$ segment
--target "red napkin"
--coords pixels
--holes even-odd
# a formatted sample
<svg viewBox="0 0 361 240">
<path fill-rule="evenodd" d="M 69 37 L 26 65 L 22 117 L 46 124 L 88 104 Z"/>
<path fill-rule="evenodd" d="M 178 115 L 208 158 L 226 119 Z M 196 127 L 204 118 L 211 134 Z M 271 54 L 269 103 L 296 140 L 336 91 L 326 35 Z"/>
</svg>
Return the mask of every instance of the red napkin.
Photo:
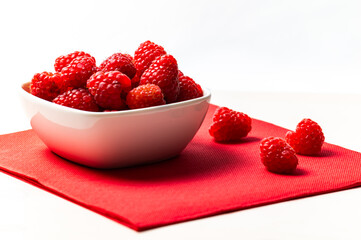
<svg viewBox="0 0 361 240">
<path fill-rule="evenodd" d="M 159 163 L 143 166 L 112 170 L 97 170 L 81 166 L 65 160 L 52 153 L 38 138 L 32 130 L 0 136 L 0 169 L 5 172 L 114 220 L 138 231 L 203 217 L 292 199 L 350 188 L 361 185 L 361 154 L 347 149 L 325 143 L 320 157 L 311 157 L 299 156 L 299 167 L 294 175 L 278 175 L 266 171 L 259 158 L 259 143 L 262 138 L 270 136 L 284 137 L 287 130 L 263 121 L 253 120 L 253 128 L 248 137 L 239 143 L 223 144 L 214 142 L 207 132 L 216 106 L 212 105 L 200 130 L 192 141 L 179 157 Z"/>
</svg>

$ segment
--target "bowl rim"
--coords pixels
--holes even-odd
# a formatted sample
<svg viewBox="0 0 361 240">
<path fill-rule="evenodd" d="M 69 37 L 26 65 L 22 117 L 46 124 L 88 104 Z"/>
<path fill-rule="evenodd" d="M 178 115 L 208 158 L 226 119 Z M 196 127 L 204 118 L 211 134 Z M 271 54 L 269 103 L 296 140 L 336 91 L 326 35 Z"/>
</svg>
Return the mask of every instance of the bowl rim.
<svg viewBox="0 0 361 240">
<path fill-rule="evenodd" d="M 64 111 L 71 112 L 78 114 L 90 116 L 115 116 L 128 115 L 148 113 L 159 111 L 165 111 L 171 109 L 188 106 L 211 98 L 211 91 L 207 88 L 202 88 L 203 92 L 203 96 L 196 98 L 179 102 L 170 103 L 168 104 L 150 107 L 144 108 L 134 109 L 122 110 L 111 112 L 94 112 L 81 110 L 68 107 L 52 103 L 52 102 L 45 100 L 30 94 L 29 89 L 30 82 L 26 82 L 21 85 L 20 94 L 26 98 L 30 101 L 34 101 L 40 103 L 38 104 L 46 105 L 50 107 Z"/>
</svg>

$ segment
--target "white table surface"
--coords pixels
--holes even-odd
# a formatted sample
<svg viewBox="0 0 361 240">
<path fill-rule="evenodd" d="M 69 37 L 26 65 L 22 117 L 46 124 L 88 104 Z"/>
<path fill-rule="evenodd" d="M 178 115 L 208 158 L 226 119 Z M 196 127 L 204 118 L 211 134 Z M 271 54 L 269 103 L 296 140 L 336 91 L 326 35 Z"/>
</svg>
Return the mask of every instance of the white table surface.
<svg viewBox="0 0 361 240">
<path fill-rule="evenodd" d="M 122 225 L 84 208 L 3 173 L 0 173 L 0 239 L 144 239 L 295 239 L 359 239 L 361 234 L 359 223 L 361 216 L 361 189 L 359 188 L 295 200 L 200 219 L 158 228 L 142 232 L 136 232 Z M 361 116 L 360 111 L 361 95 L 293 93 L 265 93 L 213 91 L 211 103 L 229 107 L 246 113 L 251 117 L 267 121 L 293 130 L 298 123 L 303 117 L 308 117 L 319 123 L 323 128 L 327 142 L 343 146 L 361 152 L 361 143 L 359 139 Z M 14 99 L 13 105 L 5 107 L 6 111 L 12 113 L 4 117 L 0 129 L 1 134 L 28 129 L 29 125 L 18 101 Z"/>
</svg>

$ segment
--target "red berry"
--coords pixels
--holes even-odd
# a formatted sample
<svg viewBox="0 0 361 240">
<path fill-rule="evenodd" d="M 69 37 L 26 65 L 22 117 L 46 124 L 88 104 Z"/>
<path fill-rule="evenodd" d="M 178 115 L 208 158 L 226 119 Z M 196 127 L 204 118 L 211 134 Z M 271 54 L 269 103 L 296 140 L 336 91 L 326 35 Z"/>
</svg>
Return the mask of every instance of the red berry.
<svg viewBox="0 0 361 240">
<path fill-rule="evenodd" d="M 93 97 L 89 92 L 88 90 L 81 88 L 77 89 L 73 89 L 59 95 L 53 100 L 53 102 L 60 105 L 77 109 L 87 111 L 92 111 L 96 112 L 100 110 L 99 109 Z"/>
<path fill-rule="evenodd" d="M 132 87 L 133 88 L 137 87 L 139 84 L 142 73 L 141 75 L 140 71 L 137 70 L 137 71 L 134 77 L 131 79 Z"/>
<path fill-rule="evenodd" d="M 87 87 L 92 95 L 93 95 L 95 100 L 98 105 L 105 109 L 112 110 L 121 110 L 127 108 L 125 100 L 126 96 L 131 89 L 131 80 L 124 74 L 118 71 L 113 71 L 105 72 L 101 71 L 92 75 L 87 82 Z"/>
<path fill-rule="evenodd" d="M 285 174 L 291 174 L 296 168 L 298 164 L 298 159 L 294 150 L 291 146 L 288 145 L 284 139 L 277 137 L 269 137 L 263 139 L 260 144 L 260 155 L 262 163 L 264 164 L 268 171 L 276 173 Z"/>
<path fill-rule="evenodd" d="M 178 69 L 177 61 L 173 56 L 169 55 L 164 55 L 159 57 L 155 60 L 153 62 L 149 67 L 142 75 L 140 81 L 139 85 L 150 83 L 158 85 L 162 90 L 165 99 L 167 103 L 171 103 L 176 101 L 179 92 Z"/>
<path fill-rule="evenodd" d="M 128 94 L 126 100 L 126 102 L 129 108 L 132 109 L 142 108 L 160 105 L 166 104 L 161 90 L 158 85 L 150 84 L 144 84 L 146 85 L 141 85 L 131 90 Z"/>
<path fill-rule="evenodd" d="M 156 44 L 148 40 L 140 44 L 134 55 L 134 62 L 137 69 L 138 70 L 142 73 L 146 70 L 157 57 L 167 54 L 163 47 Z"/>
<path fill-rule="evenodd" d="M 120 53 L 115 53 L 102 62 L 99 67 L 98 70 L 103 71 L 119 71 L 123 73 L 129 77 L 131 80 L 135 75 L 137 70 L 136 69 L 133 63 L 131 57 L 130 59 L 127 55 Z"/>
<path fill-rule="evenodd" d="M 62 77 L 62 81 L 59 86 L 62 92 L 64 92 L 71 89 L 80 88 L 85 88 L 87 80 L 88 80 L 91 75 L 97 71 L 96 67 L 95 62 L 92 57 L 77 57 L 70 62 L 70 64 L 65 67 L 61 70 Z"/>
<path fill-rule="evenodd" d="M 122 54 L 125 55 L 127 57 L 134 63 L 134 59 L 133 56 L 129 55 L 131 54 L 124 53 L 126 54 Z"/>
<path fill-rule="evenodd" d="M 34 75 L 31 81 L 30 86 L 30 93 L 38 97 L 46 100 L 51 101 L 60 93 L 60 91 L 57 85 L 57 83 L 61 81 L 61 74 L 59 73 L 41 72 L 43 73 L 38 73 Z"/>
<path fill-rule="evenodd" d="M 71 61 L 78 57 L 84 56 L 87 57 L 91 57 L 94 61 L 95 64 L 95 58 L 93 57 L 89 54 L 82 51 L 76 51 L 74 52 L 63 56 L 59 56 L 55 61 L 54 67 L 56 72 L 60 72 L 63 68 L 70 64 Z"/>
<path fill-rule="evenodd" d="M 198 91 L 200 94 L 200 96 L 203 96 L 203 91 L 202 87 L 198 84 L 196 82 L 196 86 L 198 90 Z"/>
<path fill-rule="evenodd" d="M 320 152 L 325 139 L 324 135 L 320 126 L 315 122 L 310 119 L 303 119 L 297 126 L 295 132 L 289 130 L 286 135 L 286 140 L 289 145 L 295 149 L 296 153 L 304 155 L 316 155 Z"/>
<path fill-rule="evenodd" d="M 217 108 L 213 116 L 213 122 L 209 129 L 210 134 L 215 140 L 219 142 L 238 141 L 247 136 L 251 129 L 252 120 L 249 116 L 241 112 L 234 111 L 225 107 Z"/>
<path fill-rule="evenodd" d="M 197 89 L 201 97 L 202 95 L 203 97 L 203 90 L 201 86 L 199 84 L 195 83 Z M 182 78 L 183 76 L 184 78 L 184 74 L 179 70 L 178 73 L 178 79 Z"/>
<path fill-rule="evenodd" d="M 184 76 L 182 72 L 180 70 L 178 76 L 178 77 L 180 88 L 180 90 L 178 96 L 177 101 L 183 101 L 191 99 L 196 98 L 203 96 L 203 92 L 198 84 L 191 78 L 187 76 Z"/>
</svg>

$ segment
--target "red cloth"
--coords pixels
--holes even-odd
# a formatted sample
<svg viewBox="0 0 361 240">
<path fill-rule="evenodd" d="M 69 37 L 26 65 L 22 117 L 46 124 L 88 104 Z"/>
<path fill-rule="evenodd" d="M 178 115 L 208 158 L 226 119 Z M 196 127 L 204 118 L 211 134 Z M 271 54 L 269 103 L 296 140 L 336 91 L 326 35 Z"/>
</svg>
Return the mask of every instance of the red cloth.
<svg viewBox="0 0 361 240">
<path fill-rule="evenodd" d="M 361 154 L 335 145 L 325 143 L 320 157 L 311 157 L 299 156 L 299 168 L 293 176 L 274 174 L 266 171 L 259 158 L 259 143 L 262 138 L 270 136 L 284 137 L 287 130 L 263 121 L 253 120 L 253 128 L 248 137 L 239 143 L 221 144 L 214 142 L 207 132 L 215 106 L 211 105 L 207 116 L 199 132 L 180 156 L 174 159 L 150 165 L 113 170 L 97 170 L 81 166 L 62 159 L 51 152 L 38 138 L 32 130 L 0 136 L 0 169 L 3 171 L 71 201 L 139 231 L 174 223 L 267 204 L 359 186 L 361 178 Z"/>
</svg>

